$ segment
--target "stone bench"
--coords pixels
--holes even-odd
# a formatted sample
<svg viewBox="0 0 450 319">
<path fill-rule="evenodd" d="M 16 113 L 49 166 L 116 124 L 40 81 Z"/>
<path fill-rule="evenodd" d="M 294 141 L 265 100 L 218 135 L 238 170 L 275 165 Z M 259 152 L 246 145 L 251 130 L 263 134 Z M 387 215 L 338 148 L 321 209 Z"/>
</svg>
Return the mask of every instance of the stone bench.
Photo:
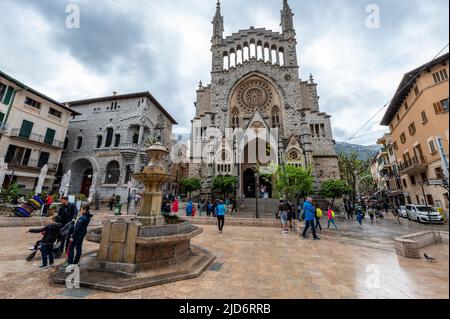
<svg viewBox="0 0 450 319">
<path fill-rule="evenodd" d="M 441 231 L 425 231 L 400 237 L 394 238 L 396 252 L 400 256 L 407 258 L 421 259 L 420 249 L 425 247 L 437 244 L 449 244 L 449 233 Z"/>
</svg>

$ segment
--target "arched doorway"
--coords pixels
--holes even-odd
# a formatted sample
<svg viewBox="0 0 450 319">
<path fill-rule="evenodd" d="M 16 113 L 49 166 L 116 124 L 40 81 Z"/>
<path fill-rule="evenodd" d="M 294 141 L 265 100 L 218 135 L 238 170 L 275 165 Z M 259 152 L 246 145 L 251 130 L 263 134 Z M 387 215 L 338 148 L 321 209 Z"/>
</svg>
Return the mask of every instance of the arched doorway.
<svg viewBox="0 0 450 319">
<path fill-rule="evenodd" d="M 88 197 L 89 195 L 89 188 L 90 188 L 92 184 L 93 170 L 92 168 L 89 168 L 84 171 L 83 178 L 81 183 L 80 194 L 83 194 Z"/>
<path fill-rule="evenodd" d="M 70 169 L 72 173 L 70 182 L 69 193 L 74 194 L 82 194 L 88 197 L 89 193 L 89 189 L 92 184 L 92 179 L 94 171 L 94 168 L 90 160 L 83 158 L 77 160 L 71 164 Z"/>
<path fill-rule="evenodd" d="M 246 198 L 254 198 L 255 196 L 255 175 L 253 169 L 249 168 L 247 169 L 246 169 L 243 175 L 243 191 L 245 195 Z"/>
</svg>

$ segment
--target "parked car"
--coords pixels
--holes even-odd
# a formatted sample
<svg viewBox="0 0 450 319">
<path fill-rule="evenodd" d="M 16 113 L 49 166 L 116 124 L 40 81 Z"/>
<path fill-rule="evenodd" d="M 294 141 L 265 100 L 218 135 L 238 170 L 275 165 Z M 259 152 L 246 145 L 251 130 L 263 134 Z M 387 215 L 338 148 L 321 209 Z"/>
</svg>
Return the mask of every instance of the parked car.
<svg viewBox="0 0 450 319">
<path fill-rule="evenodd" d="M 400 217 L 404 218 L 408 218 L 407 209 L 406 211 L 406 206 L 400 206 L 399 209 L 399 213 Z"/>
<path fill-rule="evenodd" d="M 406 209 L 407 213 L 409 219 L 419 222 L 428 223 L 430 222 L 430 216 L 431 218 L 431 222 L 434 223 L 444 223 L 444 221 L 442 215 L 435 209 L 429 206 L 423 205 L 406 205 Z"/>
</svg>

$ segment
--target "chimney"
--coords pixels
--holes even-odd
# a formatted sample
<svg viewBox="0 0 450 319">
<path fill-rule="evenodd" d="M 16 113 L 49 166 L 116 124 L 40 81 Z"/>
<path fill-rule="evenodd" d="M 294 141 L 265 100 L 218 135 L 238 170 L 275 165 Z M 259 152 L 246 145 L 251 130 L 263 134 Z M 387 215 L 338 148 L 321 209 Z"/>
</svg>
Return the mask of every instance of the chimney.
<svg viewBox="0 0 450 319">
<path fill-rule="evenodd" d="M 113 93 L 113 96 L 117 96 L 117 92 L 115 91 L 111 92 Z"/>
</svg>

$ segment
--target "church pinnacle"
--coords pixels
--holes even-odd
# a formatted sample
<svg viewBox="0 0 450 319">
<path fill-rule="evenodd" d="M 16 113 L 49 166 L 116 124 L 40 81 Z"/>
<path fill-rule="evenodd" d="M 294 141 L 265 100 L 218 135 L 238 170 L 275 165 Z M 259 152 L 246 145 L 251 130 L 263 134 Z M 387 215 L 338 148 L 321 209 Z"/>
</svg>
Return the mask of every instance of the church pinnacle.
<svg viewBox="0 0 450 319">
<path fill-rule="evenodd" d="M 283 8 L 281 11 L 281 25 L 283 34 L 287 34 L 289 36 L 295 36 L 295 31 L 294 27 L 293 18 L 294 15 L 291 8 L 290 7 L 287 0 L 283 0 Z"/>
<path fill-rule="evenodd" d="M 220 0 L 218 0 L 217 3 L 216 8 L 216 12 L 212 22 L 213 26 L 213 33 L 212 44 L 214 45 L 218 45 L 222 43 L 224 27 L 223 17 L 221 14 L 221 7 Z"/>
</svg>

